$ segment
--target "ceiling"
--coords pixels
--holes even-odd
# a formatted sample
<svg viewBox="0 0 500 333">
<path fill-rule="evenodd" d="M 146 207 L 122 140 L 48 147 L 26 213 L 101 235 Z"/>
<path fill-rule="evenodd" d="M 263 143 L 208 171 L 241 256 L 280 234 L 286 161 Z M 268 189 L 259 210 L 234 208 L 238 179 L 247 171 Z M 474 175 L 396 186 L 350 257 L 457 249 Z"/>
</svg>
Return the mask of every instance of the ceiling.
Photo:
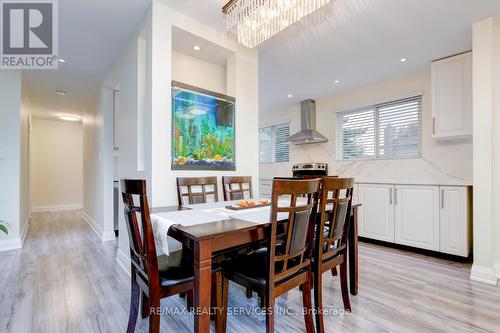
<svg viewBox="0 0 500 333">
<path fill-rule="evenodd" d="M 427 68 L 432 60 L 469 50 L 472 46 L 471 27 L 474 22 L 500 12 L 500 0 L 337 0 L 295 24 L 259 46 L 259 65 L 260 112 L 267 112 L 279 109 L 308 98 L 317 98 L 379 81 L 396 77 Z M 32 103 L 36 106 L 35 116 L 51 113 L 80 113 L 91 97 L 149 7 L 152 0 L 66 0 L 59 2 L 60 32 L 60 56 L 67 61 L 56 71 L 29 70 L 24 72 Z M 225 31 L 225 18 L 220 9 L 228 0 L 160 0 L 170 7 L 221 31 Z M 183 41 L 183 31 L 174 31 L 177 48 L 188 52 L 196 37 L 190 36 L 189 42 Z M 54 92 L 59 88 L 68 92 L 68 96 L 60 96 Z M 221 58 L 215 47 L 210 53 L 212 57 Z M 403 64 L 400 58 L 408 58 Z"/>
<path fill-rule="evenodd" d="M 472 46 L 472 23 L 500 12 L 500 0 L 337 0 L 288 28 L 259 46 L 259 96 L 261 113 L 273 111 L 308 98 L 316 98 L 407 74 L 427 68 L 432 60 L 470 50 Z M 218 29 L 225 29 L 225 24 L 221 9 L 225 0 L 162 0 L 171 7 Z M 406 62 L 400 62 L 401 58 L 408 58 Z"/>
<path fill-rule="evenodd" d="M 24 70 L 23 79 L 27 86 L 33 110 L 33 117 L 50 117 L 60 114 L 79 114 L 97 90 L 105 75 L 144 16 L 152 0 L 65 0 L 59 2 L 59 52 L 60 58 L 65 59 L 66 63 L 59 63 L 59 70 Z M 67 91 L 67 96 L 61 96 L 56 93 L 58 89 Z"/>
<path fill-rule="evenodd" d="M 191 33 L 176 27 L 173 27 L 172 32 L 172 47 L 176 50 L 202 60 L 222 66 L 226 66 L 227 60 L 232 54 L 232 52 L 223 47 Z M 198 46 L 200 50 L 195 50 L 193 46 Z"/>
</svg>

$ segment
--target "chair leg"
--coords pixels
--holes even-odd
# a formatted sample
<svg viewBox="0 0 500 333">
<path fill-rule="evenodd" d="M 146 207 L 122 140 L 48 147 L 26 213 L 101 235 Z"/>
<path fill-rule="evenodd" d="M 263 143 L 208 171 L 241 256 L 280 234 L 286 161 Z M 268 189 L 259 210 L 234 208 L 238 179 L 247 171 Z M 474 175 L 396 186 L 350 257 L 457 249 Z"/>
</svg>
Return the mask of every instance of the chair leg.
<svg viewBox="0 0 500 333">
<path fill-rule="evenodd" d="M 160 306 L 160 301 L 159 297 L 150 296 L 149 302 L 150 304 L 149 328 L 149 333 L 159 333 L 160 331 L 160 314 L 157 310 Z"/>
<path fill-rule="evenodd" d="M 338 275 L 337 268 L 338 267 L 335 267 L 331 269 L 332 276 L 337 276 Z"/>
<path fill-rule="evenodd" d="M 273 296 L 271 295 L 267 295 L 265 296 L 266 320 L 266 333 L 274 333 L 274 318 L 275 300 Z"/>
<path fill-rule="evenodd" d="M 312 313 L 311 287 L 311 272 L 308 272 L 307 280 L 306 281 L 303 285 L 302 294 L 303 294 L 303 298 L 304 316 L 305 324 L 307 333 L 313 333 L 314 331 L 314 327 Z"/>
<path fill-rule="evenodd" d="M 246 288 L 246 295 L 247 299 L 251 299 L 253 297 L 253 293 L 251 289 L 250 288 Z"/>
<path fill-rule="evenodd" d="M 135 273 L 135 269 L 132 267 L 131 276 L 131 297 L 129 317 L 128 325 L 127 329 L 127 333 L 134 333 L 136 325 L 139 310 L 140 292 L 141 294 L 140 288 L 136 281 Z"/>
<path fill-rule="evenodd" d="M 324 333 L 324 323 L 322 309 L 322 279 L 321 268 L 319 268 L 319 272 L 317 269 L 313 277 L 314 283 L 314 302 L 315 306 L 316 332 L 320 333 Z"/>
<path fill-rule="evenodd" d="M 141 316 L 143 319 L 149 316 L 150 312 L 149 306 L 149 302 L 148 298 L 144 292 L 140 295 L 142 295 L 141 302 Z"/>
<path fill-rule="evenodd" d="M 351 311 L 351 307 L 349 297 L 349 293 L 347 277 L 347 264 L 348 263 L 344 262 L 340 265 L 340 273 L 341 289 L 344 306 L 345 310 L 347 311 Z"/>
<path fill-rule="evenodd" d="M 194 297 L 193 290 L 189 290 L 186 294 L 186 304 L 188 309 L 189 309 L 193 308 L 194 304 Z"/>
</svg>

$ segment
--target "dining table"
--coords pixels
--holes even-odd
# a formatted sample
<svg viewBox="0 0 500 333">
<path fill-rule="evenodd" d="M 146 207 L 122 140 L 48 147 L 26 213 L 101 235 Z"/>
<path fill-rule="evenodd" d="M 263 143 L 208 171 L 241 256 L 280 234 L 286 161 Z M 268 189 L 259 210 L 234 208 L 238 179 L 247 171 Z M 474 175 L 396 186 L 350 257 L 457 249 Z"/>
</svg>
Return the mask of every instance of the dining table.
<svg viewBox="0 0 500 333">
<path fill-rule="evenodd" d="M 240 211 L 233 210 L 226 208 L 234 204 L 234 201 L 179 206 L 154 207 L 151 211 L 152 215 L 167 218 L 171 223 L 168 228 L 168 236 L 179 242 L 185 248 L 193 250 L 194 274 L 193 302 L 194 310 L 194 333 L 206 333 L 210 331 L 211 289 L 205 287 L 211 285 L 212 273 L 212 259 L 221 253 L 246 245 L 265 240 L 269 236 L 270 220 L 270 206 L 254 208 Z M 349 287 L 351 295 L 358 295 L 358 210 L 361 204 L 353 202 L 349 221 L 348 250 Z M 197 219 L 196 223 L 185 223 L 190 220 Z"/>
</svg>

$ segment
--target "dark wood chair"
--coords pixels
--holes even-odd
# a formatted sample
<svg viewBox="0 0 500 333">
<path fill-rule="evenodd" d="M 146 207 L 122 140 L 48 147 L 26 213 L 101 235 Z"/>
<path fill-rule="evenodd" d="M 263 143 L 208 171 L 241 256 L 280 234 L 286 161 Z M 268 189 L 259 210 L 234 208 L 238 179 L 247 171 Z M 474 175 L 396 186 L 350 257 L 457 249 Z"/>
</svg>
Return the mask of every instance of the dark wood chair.
<svg viewBox="0 0 500 333">
<path fill-rule="evenodd" d="M 178 203 L 180 207 L 187 204 L 193 204 L 208 203 L 208 196 L 213 196 L 214 202 L 218 202 L 218 196 L 217 177 L 186 177 L 182 178 L 177 178 L 177 185 Z M 187 203 L 183 202 L 185 197 L 187 197 L 188 201 Z M 187 192 L 182 190 L 187 188 Z M 208 187 L 212 187 L 212 189 L 208 189 Z"/>
<path fill-rule="evenodd" d="M 258 293 L 261 298 L 266 309 L 266 328 L 268 333 L 274 332 L 274 307 L 276 298 L 297 287 L 301 287 L 304 307 L 310 311 L 304 311 L 306 331 L 310 333 L 314 331 L 314 327 L 311 309 L 311 274 L 310 257 L 312 253 L 312 247 L 314 223 L 320 180 L 297 180 L 275 179 L 273 183 L 272 200 L 268 246 L 251 252 L 228 261 L 224 265 L 224 283 L 226 287 L 228 279 Z M 285 238 L 278 238 L 278 217 L 280 213 L 288 214 Z M 289 205 L 278 204 L 278 200 L 284 196 L 288 196 Z M 227 303 L 227 294 L 224 294 L 224 307 Z M 303 200 L 302 195 L 306 195 L 305 204 Z M 301 203 L 297 202 L 300 197 Z"/>
<path fill-rule="evenodd" d="M 314 296 L 316 312 L 316 328 L 317 332 L 324 332 L 324 327 L 322 309 L 322 278 L 324 272 L 328 272 L 340 265 L 340 272 L 341 290 L 345 310 L 350 311 L 351 309 L 349 297 L 347 274 L 347 241 L 350 215 L 352 200 L 354 180 L 349 178 L 324 177 L 322 180 L 322 189 L 320 199 L 320 213 L 318 217 L 318 222 L 316 226 L 314 250 L 314 256 L 312 262 L 312 268 L 314 279 Z"/>
<path fill-rule="evenodd" d="M 248 194 L 248 198 L 253 198 L 252 180 L 252 176 L 223 176 L 222 179 L 223 193 L 224 197 L 224 201 L 233 200 L 241 200 L 245 199 L 245 192 L 249 193 Z"/>
<path fill-rule="evenodd" d="M 157 256 L 147 196 L 145 180 L 122 179 L 121 183 L 126 223 L 130 242 L 131 276 L 131 301 L 127 333 L 134 333 L 139 310 L 139 302 L 142 295 L 141 318 L 149 317 L 149 332 L 159 333 L 160 327 L 160 299 L 182 293 L 192 293 L 193 287 L 193 254 L 186 250 L 172 252 L 168 255 Z M 221 305 L 223 300 L 222 270 L 214 267 L 213 272 L 214 276 L 212 285 L 214 304 Z M 223 313 L 217 313 L 215 317 L 216 332 L 225 332 Z M 134 203 L 134 197 L 138 198 L 138 204 Z"/>
</svg>

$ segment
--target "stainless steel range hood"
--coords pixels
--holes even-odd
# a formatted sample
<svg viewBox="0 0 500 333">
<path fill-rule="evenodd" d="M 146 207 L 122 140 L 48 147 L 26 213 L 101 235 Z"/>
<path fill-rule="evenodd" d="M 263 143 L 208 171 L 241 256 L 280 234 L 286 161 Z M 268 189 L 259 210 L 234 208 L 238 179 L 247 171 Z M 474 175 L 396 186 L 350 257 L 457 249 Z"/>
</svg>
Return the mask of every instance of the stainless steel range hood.
<svg viewBox="0 0 500 333">
<path fill-rule="evenodd" d="M 316 130 L 316 104 L 315 100 L 310 99 L 301 102 L 301 131 L 292 135 L 288 137 L 285 141 L 286 142 L 294 144 L 307 144 L 327 142 L 329 140 Z"/>
</svg>

